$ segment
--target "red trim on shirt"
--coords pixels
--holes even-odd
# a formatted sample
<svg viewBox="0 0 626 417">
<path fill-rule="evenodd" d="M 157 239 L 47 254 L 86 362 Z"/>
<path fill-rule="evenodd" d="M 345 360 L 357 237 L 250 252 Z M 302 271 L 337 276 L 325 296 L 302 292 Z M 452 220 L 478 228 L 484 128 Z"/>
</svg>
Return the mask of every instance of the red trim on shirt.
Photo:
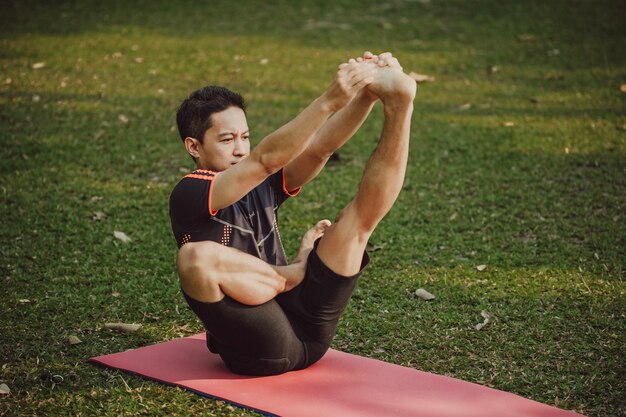
<svg viewBox="0 0 626 417">
<path fill-rule="evenodd" d="M 212 197 L 212 193 L 214 184 L 214 180 L 212 180 L 209 186 L 208 199 L 208 211 L 211 216 L 215 216 L 218 212 L 220 210 L 214 210 L 213 212 L 211 205 Z M 215 176 L 211 177 L 214 179 L 216 175 L 217 175 L 216 173 Z"/>
<path fill-rule="evenodd" d="M 297 188 L 293 190 L 288 190 L 286 186 L 285 171 L 283 168 L 282 173 L 282 184 L 283 192 L 288 196 L 293 197 L 298 195 L 302 188 L 302 187 Z"/>
<path fill-rule="evenodd" d="M 209 181 L 214 179 L 214 175 L 203 175 L 193 174 L 193 173 L 185 176 L 184 178 L 193 178 L 198 179 L 205 180 Z"/>
</svg>

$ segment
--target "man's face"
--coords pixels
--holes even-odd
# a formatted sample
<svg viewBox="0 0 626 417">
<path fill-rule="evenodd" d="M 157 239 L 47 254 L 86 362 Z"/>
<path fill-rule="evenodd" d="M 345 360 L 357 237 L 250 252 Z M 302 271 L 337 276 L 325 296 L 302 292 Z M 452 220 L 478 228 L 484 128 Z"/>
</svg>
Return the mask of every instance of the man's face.
<svg viewBox="0 0 626 417">
<path fill-rule="evenodd" d="M 243 110 L 234 106 L 218 113 L 211 114 L 212 127 L 205 132 L 202 145 L 198 149 L 199 155 L 197 159 L 198 168 L 216 171 L 223 171 L 236 164 L 248 155 L 250 151 L 249 134 L 249 130 L 245 114 Z"/>
</svg>

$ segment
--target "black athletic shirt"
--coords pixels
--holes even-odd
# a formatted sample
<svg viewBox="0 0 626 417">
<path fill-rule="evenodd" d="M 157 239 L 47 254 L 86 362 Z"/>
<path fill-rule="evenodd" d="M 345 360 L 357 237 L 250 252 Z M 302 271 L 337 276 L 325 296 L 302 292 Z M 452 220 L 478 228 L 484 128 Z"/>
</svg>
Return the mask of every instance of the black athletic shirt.
<svg viewBox="0 0 626 417">
<path fill-rule="evenodd" d="M 287 265 L 287 260 L 278 230 L 277 213 L 278 208 L 288 197 L 297 195 L 300 190 L 288 191 L 285 187 L 283 169 L 272 175 L 242 198 L 230 206 L 216 211 L 211 208 L 211 196 L 216 172 L 204 170 L 196 170 L 183 178 L 175 187 L 170 196 L 170 206 L 169 210 L 173 233 L 179 248 L 186 243 L 209 240 L 244 251 L 274 265 Z"/>
</svg>

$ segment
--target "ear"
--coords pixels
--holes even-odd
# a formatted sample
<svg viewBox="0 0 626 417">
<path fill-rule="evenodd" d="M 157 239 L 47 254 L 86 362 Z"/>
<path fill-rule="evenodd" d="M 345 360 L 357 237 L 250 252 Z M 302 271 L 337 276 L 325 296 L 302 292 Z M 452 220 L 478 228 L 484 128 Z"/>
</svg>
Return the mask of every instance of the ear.
<svg viewBox="0 0 626 417">
<path fill-rule="evenodd" d="M 201 146 L 200 142 L 196 139 L 191 137 L 186 137 L 184 141 L 184 145 L 188 153 L 196 160 L 199 156 L 199 147 Z"/>
</svg>

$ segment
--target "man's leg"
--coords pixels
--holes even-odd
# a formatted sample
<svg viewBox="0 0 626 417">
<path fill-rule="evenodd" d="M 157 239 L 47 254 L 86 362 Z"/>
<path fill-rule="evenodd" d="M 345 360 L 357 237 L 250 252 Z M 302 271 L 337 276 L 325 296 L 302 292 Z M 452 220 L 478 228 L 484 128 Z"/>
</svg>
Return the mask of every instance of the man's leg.
<svg viewBox="0 0 626 417">
<path fill-rule="evenodd" d="M 225 295 L 243 304 L 250 305 L 260 305 L 274 298 L 277 294 L 288 291 L 299 284 L 304 276 L 307 258 L 315 240 L 323 235 L 330 222 L 323 219 L 305 233 L 297 256 L 291 264 L 283 266 L 271 265 L 260 259 L 236 249 L 210 241 L 188 243 L 182 246 L 177 257 L 177 269 L 182 289 L 189 296 L 198 301 L 211 303 L 221 301 Z"/>
<path fill-rule="evenodd" d="M 273 298 L 278 293 L 297 285 L 303 279 L 306 262 L 315 242 L 330 224 L 327 219 L 319 222 L 304 235 L 298 255 L 292 264 L 285 266 L 272 266 L 257 258 L 234 249 L 211 242 L 186 243 L 181 249 L 177 261 L 181 285 L 188 305 L 203 323 L 208 333 L 209 349 L 213 352 L 218 352 L 229 369 L 235 373 L 251 375 L 272 375 L 304 367 L 307 363 L 307 350 L 305 344 L 293 327 L 290 319 Z"/>
<path fill-rule="evenodd" d="M 301 338 L 305 344 L 307 353 L 306 367 L 320 359 L 328 349 L 334 337 L 339 318 L 353 293 L 358 275 L 366 263 L 365 246 L 375 227 L 390 209 L 398 196 L 403 183 L 408 154 L 410 122 L 416 83 L 398 69 L 381 69 L 380 78 L 369 88 L 384 101 L 385 123 L 380 141 L 366 167 L 357 194 L 340 214 L 336 222 L 327 229 L 308 258 L 306 275 L 303 283 L 292 291 L 279 295 L 276 300 L 295 323 L 295 328 L 302 331 Z"/>
<path fill-rule="evenodd" d="M 415 82 L 400 70 L 393 68 L 380 68 L 378 78 L 368 88 L 383 101 L 385 119 L 381 138 L 365 169 L 357 194 L 349 204 L 343 209 L 335 223 L 327 229 L 317 248 L 317 254 L 326 266 L 339 275 L 352 276 L 360 271 L 364 251 L 368 240 L 377 225 L 392 207 L 403 185 L 408 156 L 411 118 L 416 88 Z"/>
</svg>

